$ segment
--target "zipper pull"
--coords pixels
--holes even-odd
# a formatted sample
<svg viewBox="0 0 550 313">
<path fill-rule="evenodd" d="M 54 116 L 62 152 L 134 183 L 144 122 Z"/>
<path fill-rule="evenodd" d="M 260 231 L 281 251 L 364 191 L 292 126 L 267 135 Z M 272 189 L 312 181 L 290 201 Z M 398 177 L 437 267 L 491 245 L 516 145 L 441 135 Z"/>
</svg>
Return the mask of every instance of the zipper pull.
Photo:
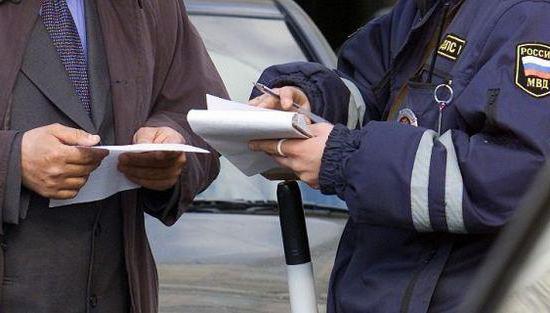
<svg viewBox="0 0 550 313">
<path fill-rule="evenodd" d="M 454 95 L 454 91 L 450 84 L 441 84 L 436 87 L 434 91 L 434 98 L 438 107 L 439 112 L 438 116 L 438 120 L 437 131 L 438 137 L 441 135 L 443 110 L 452 102 Z"/>
</svg>

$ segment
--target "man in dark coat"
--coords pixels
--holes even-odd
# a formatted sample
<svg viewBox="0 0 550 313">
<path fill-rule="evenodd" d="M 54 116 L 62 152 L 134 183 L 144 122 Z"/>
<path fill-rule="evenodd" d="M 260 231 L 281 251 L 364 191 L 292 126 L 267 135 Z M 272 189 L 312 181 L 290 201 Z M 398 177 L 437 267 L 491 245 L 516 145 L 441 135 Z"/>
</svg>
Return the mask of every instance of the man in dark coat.
<svg viewBox="0 0 550 313">
<path fill-rule="evenodd" d="M 20 1 L 0 1 L 0 141 L 0 267 L 2 275 L 0 313 L 116 312 L 152 313 L 158 310 L 158 283 L 154 261 L 149 248 L 144 227 L 144 213 L 148 213 L 168 225 L 174 224 L 198 192 L 206 188 L 218 173 L 218 155 L 189 129 L 185 116 L 191 108 L 205 108 L 205 93 L 226 97 L 225 88 L 195 29 L 190 23 L 181 0 L 25 0 Z M 74 197 L 106 154 L 75 146 L 90 146 L 100 144 L 161 143 L 185 143 L 211 150 L 211 154 L 154 153 L 121 156 L 118 169 L 142 188 L 117 194 L 104 200 L 48 209 L 49 199 L 65 199 Z"/>
</svg>

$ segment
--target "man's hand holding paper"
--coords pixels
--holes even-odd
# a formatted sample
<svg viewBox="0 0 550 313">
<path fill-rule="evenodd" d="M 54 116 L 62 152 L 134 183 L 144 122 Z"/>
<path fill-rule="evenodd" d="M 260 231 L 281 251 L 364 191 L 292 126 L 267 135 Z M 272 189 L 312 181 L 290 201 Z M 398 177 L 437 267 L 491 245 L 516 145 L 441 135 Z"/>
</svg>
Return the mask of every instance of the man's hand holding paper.
<svg viewBox="0 0 550 313">
<path fill-rule="evenodd" d="M 143 187 L 153 190 L 162 191 L 173 187 L 176 183 L 182 172 L 187 160 L 185 152 L 177 151 L 157 151 L 153 152 L 133 153 L 124 153 L 119 157 L 118 170 L 124 174 L 129 180 Z M 185 139 L 180 133 L 168 127 L 143 127 L 138 130 L 134 136 L 133 141 L 134 144 L 144 144 L 148 143 L 157 144 L 185 144 Z"/>
<path fill-rule="evenodd" d="M 54 199 L 67 199 L 75 197 L 81 188 L 86 183 L 91 172 L 96 169 L 104 158 L 108 155 L 108 151 L 82 148 L 88 146 L 94 146 L 100 142 L 100 136 L 89 134 L 82 130 L 68 127 L 58 124 L 53 124 L 27 131 L 23 136 L 21 150 L 21 162 L 22 182 L 24 186 L 44 197 Z"/>
<path fill-rule="evenodd" d="M 81 155 L 99 155 L 103 157 L 87 173 L 86 178 L 70 196 L 62 197 L 50 197 L 50 207 L 55 207 L 100 200 L 122 191 L 144 187 L 148 189 L 159 191 L 168 190 L 176 184 L 186 163 L 186 153 L 210 153 L 206 150 L 183 144 L 184 140 L 180 134 L 168 127 L 155 128 L 151 127 L 143 127 L 135 133 L 133 145 L 121 146 L 96 146 L 100 139 L 79 130 L 72 129 L 72 133 L 79 134 L 86 138 L 90 137 L 95 141 L 87 143 L 81 140 L 79 147 L 69 147 L 58 151 L 65 151 L 70 148 L 81 152 Z"/>
</svg>

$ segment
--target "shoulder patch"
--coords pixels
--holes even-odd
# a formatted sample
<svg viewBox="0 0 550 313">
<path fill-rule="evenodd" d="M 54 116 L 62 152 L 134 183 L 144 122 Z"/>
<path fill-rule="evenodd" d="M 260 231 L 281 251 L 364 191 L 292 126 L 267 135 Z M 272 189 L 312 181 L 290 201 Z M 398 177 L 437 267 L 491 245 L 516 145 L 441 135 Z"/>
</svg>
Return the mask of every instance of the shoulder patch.
<svg viewBox="0 0 550 313">
<path fill-rule="evenodd" d="M 438 48 L 438 54 L 448 59 L 455 61 L 457 60 L 464 49 L 467 41 L 454 34 L 447 34 Z"/>
<path fill-rule="evenodd" d="M 550 45 L 539 43 L 524 43 L 517 46 L 516 57 L 515 80 L 515 84 L 530 95 L 538 98 L 550 95 Z"/>
</svg>

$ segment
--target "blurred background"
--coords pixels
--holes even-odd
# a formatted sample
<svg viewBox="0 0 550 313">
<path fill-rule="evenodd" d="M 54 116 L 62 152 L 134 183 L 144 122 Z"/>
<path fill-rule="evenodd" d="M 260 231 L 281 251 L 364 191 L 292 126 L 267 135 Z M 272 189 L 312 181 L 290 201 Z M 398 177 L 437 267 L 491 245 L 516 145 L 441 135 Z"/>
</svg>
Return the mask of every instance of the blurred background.
<svg viewBox="0 0 550 313">
<path fill-rule="evenodd" d="M 314 21 L 325 36 L 333 48 L 337 50 L 341 45 L 353 32 L 375 16 L 385 13 L 394 4 L 395 0 L 365 0 L 361 1 L 343 0 L 336 1 L 332 0 L 297 0 L 296 2 L 307 12 Z"/>
</svg>

